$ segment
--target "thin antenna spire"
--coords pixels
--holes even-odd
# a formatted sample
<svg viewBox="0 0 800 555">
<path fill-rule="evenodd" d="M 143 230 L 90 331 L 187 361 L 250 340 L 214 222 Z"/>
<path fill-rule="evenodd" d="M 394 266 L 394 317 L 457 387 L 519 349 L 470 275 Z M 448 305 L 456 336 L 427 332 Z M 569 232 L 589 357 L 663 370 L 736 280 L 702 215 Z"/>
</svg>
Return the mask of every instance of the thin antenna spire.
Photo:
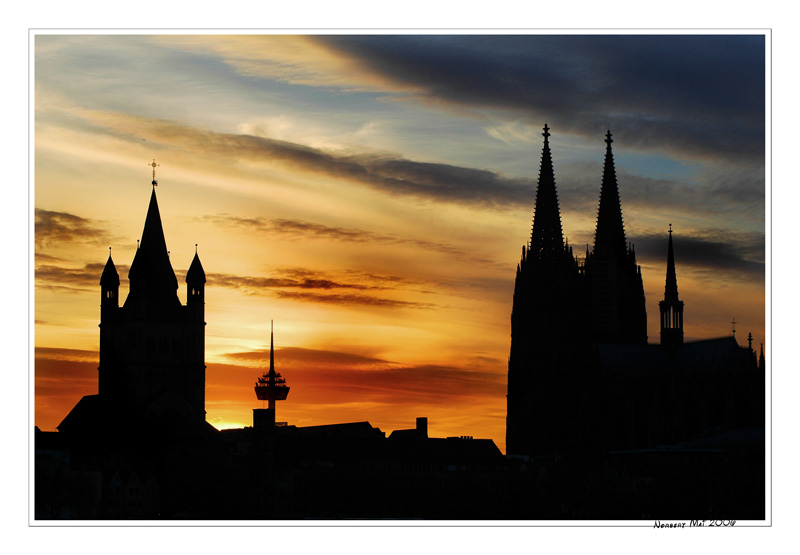
<svg viewBox="0 0 800 555">
<path fill-rule="evenodd" d="M 274 374 L 274 347 L 273 320 L 271 320 L 270 346 L 270 374 Z"/>
</svg>

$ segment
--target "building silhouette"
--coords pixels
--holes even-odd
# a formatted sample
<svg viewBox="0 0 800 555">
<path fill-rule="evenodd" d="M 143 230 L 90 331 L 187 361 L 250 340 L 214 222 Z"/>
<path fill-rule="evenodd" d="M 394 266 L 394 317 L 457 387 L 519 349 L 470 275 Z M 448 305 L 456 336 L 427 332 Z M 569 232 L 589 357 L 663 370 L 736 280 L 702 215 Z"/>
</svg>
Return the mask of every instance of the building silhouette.
<svg viewBox="0 0 800 555">
<path fill-rule="evenodd" d="M 492 440 L 465 437 L 429 438 L 426 417 L 418 418 L 416 428 L 388 434 L 366 422 L 299 427 L 275 420 L 275 402 L 286 399 L 290 388 L 275 369 L 274 336 L 270 331 L 270 366 L 255 382 L 255 396 L 269 407 L 253 409 L 253 427 L 218 431 L 205 421 L 204 303 L 205 273 L 196 251 L 186 275 L 186 305 L 177 298 L 178 283 L 169 257 L 156 195 L 155 162 L 152 189 L 141 238 L 129 271 L 129 294 L 121 306 L 119 300 L 120 278 L 110 253 L 101 276 L 99 393 L 82 397 L 53 433 L 36 430 L 35 509 L 36 519 L 145 519 L 462 518 L 491 518 L 502 510 L 502 496 L 490 504 L 487 499 L 506 483 L 501 479 L 506 460 Z M 450 494 L 433 501 L 430 492 L 443 485 Z"/>
<path fill-rule="evenodd" d="M 665 296 L 661 304 L 661 345 L 647 344 L 641 271 L 625 238 L 609 135 L 594 250 L 581 261 L 563 239 L 547 125 L 530 244 L 524 247 L 516 278 L 508 382 L 507 453 L 504 457 L 493 441 L 465 435 L 443 438 L 429 437 L 427 417 L 418 417 L 414 428 L 385 432 L 365 421 L 305 427 L 275 421 L 275 403 L 289 397 L 286 381 L 275 369 L 274 334 L 270 331 L 270 366 L 255 382 L 256 397 L 270 406 L 253 410 L 253 426 L 219 431 L 205 421 L 204 304 L 205 273 L 196 251 L 186 276 L 186 304 L 180 304 L 156 198 L 155 161 L 151 194 L 142 236 L 129 271 L 129 295 L 119 305 L 119 275 L 110 254 L 101 276 L 99 393 L 83 397 L 53 432 L 35 431 L 35 519 L 208 520 L 239 519 L 566 519 L 717 518 L 764 519 L 763 345 L 758 363 L 752 347 L 740 348 L 733 336 L 691 343 L 683 342 L 683 304 L 679 299 L 671 228 L 668 240 Z"/>
<path fill-rule="evenodd" d="M 660 301 L 660 344 L 648 344 L 646 311 L 641 269 L 637 264 L 634 248 L 626 239 L 611 145 L 611 132 L 606 133 L 606 149 L 594 245 L 580 261 L 563 237 L 549 138 L 549 129 L 546 124 L 531 239 L 517 268 L 511 319 L 511 345 L 508 370 L 507 424 L 507 454 L 537 456 L 571 452 L 603 453 L 611 449 L 642 449 L 692 440 L 717 427 L 764 427 L 764 363 L 757 361 L 751 345 L 741 349 L 733 336 L 685 344 L 683 336 L 683 302 L 679 299 L 671 223 L 669 230 L 664 300 Z"/>
<path fill-rule="evenodd" d="M 129 292 L 123 305 L 119 304 L 119 276 L 110 253 L 101 276 L 100 351 L 98 373 L 98 394 L 84 397 L 56 428 L 67 433 L 82 433 L 98 426 L 121 428 L 163 427 L 168 426 L 202 431 L 211 428 L 205 421 L 205 348 L 204 291 L 206 276 L 196 251 L 186 275 L 186 305 L 181 304 L 178 295 L 178 282 L 170 261 L 156 195 L 155 162 L 153 162 L 152 190 L 141 237 L 128 273 Z"/>
</svg>

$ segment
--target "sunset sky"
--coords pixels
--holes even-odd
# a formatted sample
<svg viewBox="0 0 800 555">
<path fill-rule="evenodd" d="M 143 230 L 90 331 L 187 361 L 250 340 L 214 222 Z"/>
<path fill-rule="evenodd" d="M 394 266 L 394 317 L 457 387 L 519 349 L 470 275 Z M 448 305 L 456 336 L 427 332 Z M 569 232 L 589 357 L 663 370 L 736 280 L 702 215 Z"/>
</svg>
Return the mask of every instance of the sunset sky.
<svg viewBox="0 0 800 555">
<path fill-rule="evenodd" d="M 292 389 L 287 400 L 277 404 L 277 420 L 300 426 L 365 420 L 387 432 L 413 427 L 416 416 L 427 416 L 431 436 L 467 435 L 492 439 L 505 452 L 506 380 L 514 270 L 530 234 L 544 123 L 548 123 L 564 233 L 581 257 L 593 239 L 607 129 L 611 132 L 626 233 L 643 269 L 650 342 L 658 342 L 658 301 L 663 299 L 668 227 L 672 225 L 680 297 L 685 303 L 686 340 L 730 335 L 734 318 L 740 345 L 751 331 L 756 350 L 765 340 L 765 39 L 763 35 L 256 35 L 37 35 L 34 42 L 35 425 L 52 431 L 83 395 L 97 393 L 101 273 L 110 249 L 127 296 L 127 272 L 141 234 L 151 190 L 151 161 L 157 161 L 157 196 L 170 255 L 185 303 L 185 275 L 196 248 L 206 273 L 206 419 L 217 428 L 251 426 L 255 380 L 268 363 L 270 321 L 274 319 L 276 367 Z"/>
</svg>

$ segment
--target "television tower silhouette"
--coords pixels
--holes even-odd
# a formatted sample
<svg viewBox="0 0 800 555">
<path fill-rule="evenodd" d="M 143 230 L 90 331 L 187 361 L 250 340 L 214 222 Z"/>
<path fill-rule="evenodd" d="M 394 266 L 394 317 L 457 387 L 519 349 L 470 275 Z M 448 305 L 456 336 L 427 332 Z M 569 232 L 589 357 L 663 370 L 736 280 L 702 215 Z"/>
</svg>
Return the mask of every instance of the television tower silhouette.
<svg viewBox="0 0 800 555">
<path fill-rule="evenodd" d="M 254 409 L 254 425 L 258 426 L 266 424 L 274 426 L 275 422 L 275 405 L 276 401 L 285 400 L 289 394 L 290 387 L 286 385 L 286 381 L 281 375 L 275 371 L 274 362 L 274 342 L 273 321 L 271 321 L 270 344 L 270 362 L 268 371 L 258 378 L 254 388 L 256 395 L 259 400 L 268 402 L 267 409 Z M 260 418 L 258 414 L 264 414 Z"/>
</svg>

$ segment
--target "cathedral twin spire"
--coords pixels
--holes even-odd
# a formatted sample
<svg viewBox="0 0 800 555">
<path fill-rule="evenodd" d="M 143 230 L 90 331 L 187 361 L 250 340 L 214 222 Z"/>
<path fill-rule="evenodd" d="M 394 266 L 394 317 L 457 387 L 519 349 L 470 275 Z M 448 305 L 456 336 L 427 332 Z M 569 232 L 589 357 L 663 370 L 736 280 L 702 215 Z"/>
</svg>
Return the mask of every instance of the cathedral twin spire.
<svg viewBox="0 0 800 555">
<path fill-rule="evenodd" d="M 563 282 L 572 271 L 581 283 L 575 281 L 573 295 L 580 297 L 588 306 L 588 323 L 594 340 L 606 343 L 622 343 L 641 344 L 647 342 L 646 312 L 641 272 L 635 261 L 635 255 L 625 236 L 619 192 L 613 158 L 611 131 L 606 134 L 606 150 L 593 250 L 590 254 L 588 246 L 585 263 L 581 267 L 564 241 L 549 142 L 549 127 L 544 125 L 544 141 L 530 246 L 527 252 L 527 260 L 546 261 L 559 261 L 559 265 L 536 272 L 541 280 L 546 275 Z"/>
<path fill-rule="evenodd" d="M 612 141 L 610 129 L 606 135 L 606 151 L 598 212 L 594 251 L 597 254 L 616 255 L 620 260 L 626 258 L 627 244 L 624 230 L 620 198 L 619 193 L 611 145 Z"/>
<path fill-rule="evenodd" d="M 545 123 L 543 135 L 544 139 L 530 245 L 530 256 L 539 259 L 556 257 L 558 253 L 563 253 L 565 248 L 552 159 L 549 142 L 550 129 Z M 618 256 L 620 260 L 627 259 L 627 243 L 624 229 L 621 206 L 611 145 L 612 135 L 609 130 L 606 135 L 606 150 L 595 238 L 594 252 Z"/>
<path fill-rule="evenodd" d="M 544 259 L 555 258 L 564 252 L 564 242 L 553 166 L 549 143 L 549 127 L 545 124 L 543 136 L 544 140 L 536 199 L 535 209 L 530 246 L 530 257 L 537 259 Z"/>
</svg>

